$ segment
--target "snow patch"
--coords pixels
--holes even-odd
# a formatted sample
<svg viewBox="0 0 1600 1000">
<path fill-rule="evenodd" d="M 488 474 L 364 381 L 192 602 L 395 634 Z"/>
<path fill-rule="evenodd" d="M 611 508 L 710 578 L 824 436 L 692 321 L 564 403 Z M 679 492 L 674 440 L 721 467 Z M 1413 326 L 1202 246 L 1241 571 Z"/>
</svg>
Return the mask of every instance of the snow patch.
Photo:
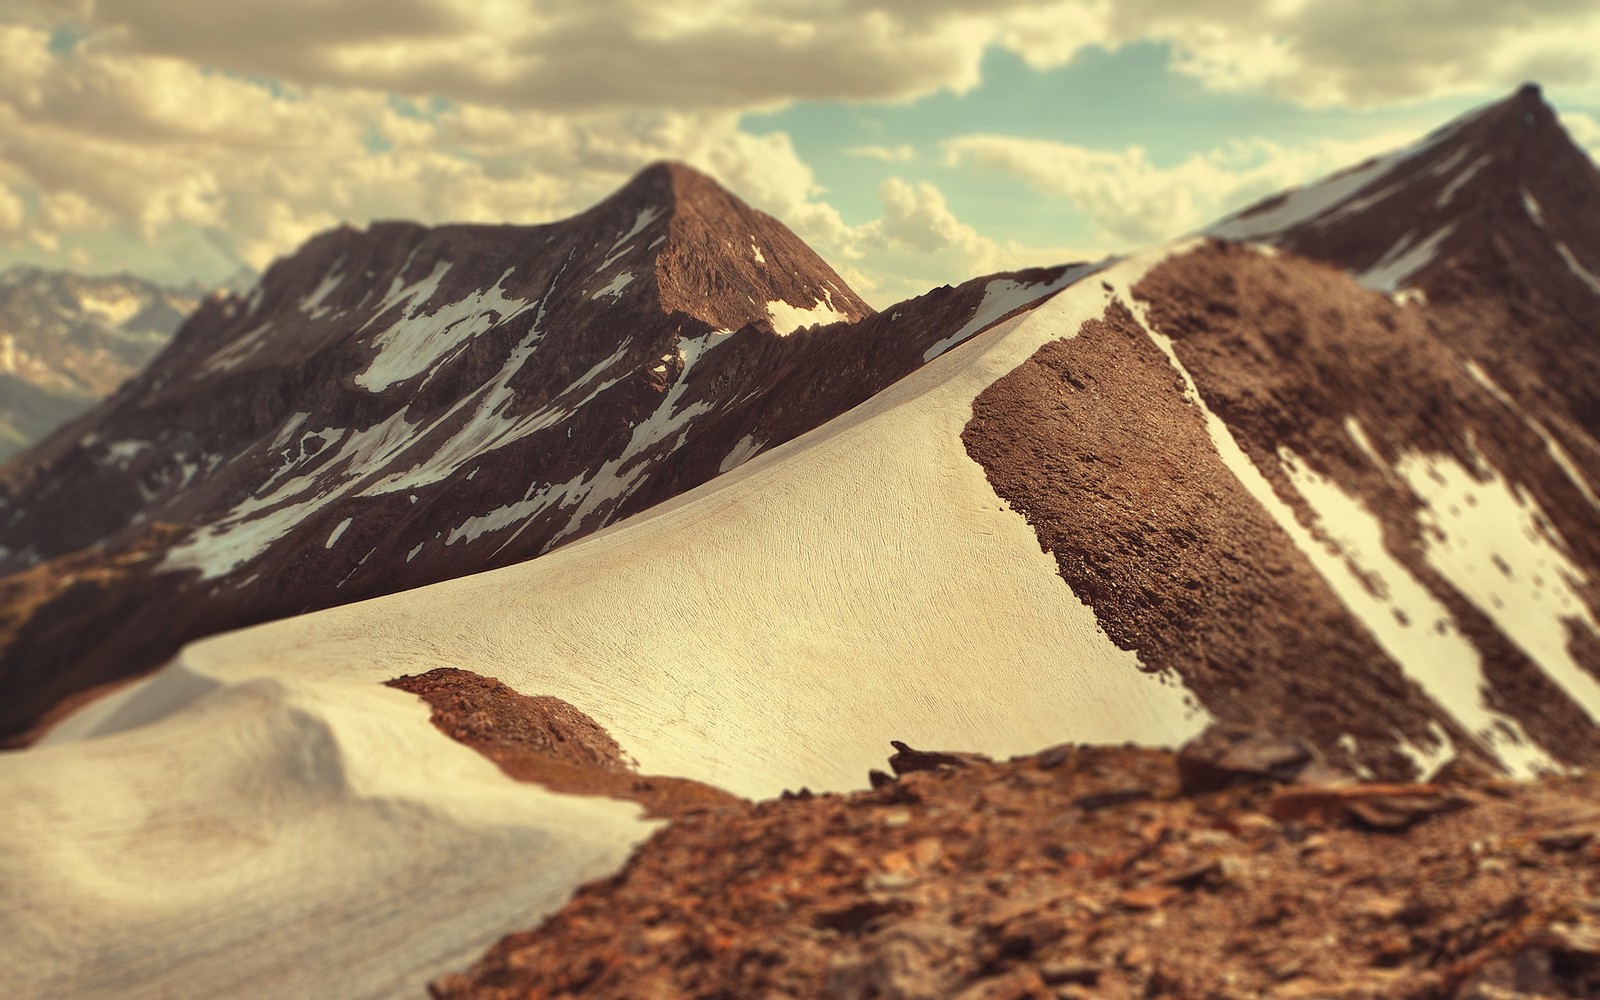
<svg viewBox="0 0 1600 1000">
<path fill-rule="evenodd" d="M 1358 499 L 1312 469 L 1289 449 L 1279 448 L 1281 468 L 1316 517 L 1315 526 L 1325 539 L 1313 561 L 1353 614 L 1366 625 L 1382 647 L 1442 710 L 1478 739 L 1515 774 L 1524 775 L 1561 768 L 1532 742 L 1516 720 L 1490 707 L 1479 651 L 1460 631 L 1447 607 L 1388 550 L 1383 522 Z"/>
<path fill-rule="evenodd" d="M 420 311 L 431 298 L 451 264 L 440 262 L 429 277 L 398 293 L 391 292 L 390 299 L 414 304 L 399 320 L 373 337 L 371 343 L 378 352 L 365 370 L 355 376 L 356 384 L 378 393 L 430 369 L 477 336 L 529 309 L 532 303 L 505 295 L 504 285 L 516 268 L 509 268 L 492 287 L 440 307 L 428 315 Z M 386 305 L 379 310 L 379 316 L 393 306 Z"/>
<path fill-rule="evenodd" d="M 752 237 L 751 249 L 754 259 L 759 264 L 766 264 L 766 259 L 760 247 L 754 242 Z"/>
<path fill-rule="evenodd" d="M 764 444 L 748 434 L 743 437 L 719 464 L 719 473 L 727 473 L 759 453 Z"/>
<path fill-rule="evenodd" d="M 1600 280 L 1581 263 L 1570 250 L 1564 242 L 1557 242 L 1555 247 L 1571 271 L 1583 281 L 1595 294 L 1600 295 Z"/>
<path fill-rule="evenodd" d="M 1492 160 L 1492 156 L 1488 154 L 1483 154 L 1450 182 L 1443 190 L 1436 201 L 1436 207 L 1444 207 L 1450 202 L 1458 191 L 1467 183 L 1486 165 Z"/>
<path fill-rule="evenodd" d="M 323 304 L 329 295 L 341 285 L 345 275 L 339 270 L 346 257 L 342 256 L 334 263 L 317 287 L 308 295 L 301 299 L 299 305 L 300 311 L 314 321 L 319 320 L 333 312 L 333 308 Z"/>
<path fill-rule="evenodd" d="M 590 296 L 591 300 L 597 300 L 604 296 L 609 296 L 614 299 L 620 297 L 623 291 L 634 279 L 634 275 L 630 272 L 623 272 L 612 279 L 610 283 Z"/>
<path fill-rule="evenodd" d="M 1530 218 L 1542 228 L 1545 224 L 1541 207 L 1537 200 L 1523 187 L 1520 192 L 1523 205 Z"/>
<path fill-rule="evenodd" d="M 1417 242 L 1415 233 L 1409 234 L 1396 243 L 1383 258 L 1371 267 L 1355 276 L 1358 282 L 1369 288 L 1387 293 L 1393 293 L 1408 279 L 1418 271 L 1433 262 L 1441 245 L 1453 232 L 1456 223 L 1450 223 L 1423 240 Z"/>
<path fill-rule="evenodd" d="M 657 206 L 649 206 L 638 210 L 634 222 L 631 227 L 612 244 L 611 250 L 614 251 L 625 244 L 664 213 L 664 209 Z"/>
<path fill-rule="evenodd" d="M 823 289 L 823 299 L 816 301 L 810 308 L 800 308 L 782 300 L 774 300 L 766 303 L 766 310 L 776 334 L 787 335 L 802 327 L 830 324 L 846 320 L 848 316 L 833 305 L 831 289 Z"/>
<path fill-rule="evenodd" d="M 324 545 L 324 549 L 331 549 L 353 521 L 353 517 L 346 517 L 331 532 Z"/>
<path fill-rule="evenodd" d="M 1465 368 L 1474 380 L 1493 395 L 1500 403 L 1519 417 L 1540 437 L 1549 455 L 1573 485 L 1596 510 L 1600 512 L 1600 496 L 1596 495 L 1586 478 L 1568 452 L 1542 423 L 1526 413 L 1482 368 L 1476 361 L 1467 361 Z"/>
<path fill-rule="evenodd" d="M 990 326 L 1012 311 L 1037 302 L 1105 266 L 1106 262 L 1069 268 L 1052 281 L 1035 284 L 1023 284 L 1008 278 L 991 280 L 985 287 L 984 296 L 967 322 L 952 334 L 929 347 L 923 354 L 924 362 L 930 361 Z"/>
<path fill-rule="evenodd" d="M 1466 467 L 1449 455 L 1414 453 L 1402 455 L 1395 468 L 1425 506 L 1417 513 L 1428 563 L 1511 639 L 1594 721 L 1600 724 L 1600 683 L 1577 662 L 1567 644 L 1568 626 L 1600 632 L 1590 608 L 1580 594 L 1588 578 L 1566 555 L 1568 546 L 1534 499 L 1521 486 L 1507 481 L 1474 447 L 1474 468 Z"/>
</svg>

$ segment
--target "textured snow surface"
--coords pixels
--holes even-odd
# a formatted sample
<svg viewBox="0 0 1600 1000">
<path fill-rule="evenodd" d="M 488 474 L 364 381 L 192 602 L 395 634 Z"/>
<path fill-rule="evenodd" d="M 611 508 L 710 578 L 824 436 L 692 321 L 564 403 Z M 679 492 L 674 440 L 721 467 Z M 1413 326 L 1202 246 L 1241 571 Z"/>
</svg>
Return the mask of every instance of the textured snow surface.
<svg viewBox="0 0 1600 1000">
<path fill-rule="evenodd" d="M 511 927 L 527 925 L 564 903 L 577 884 L 612 872 L 653 828 L 630 803 L 558 795 L 508 779 L 485 759 L 434 730 L 418 698 L 377 686 L 284 677 L 224 684 L 176 666 L 90 707 L 39 748 L 0 755 L 0 788 L 10 804 L 1 832 L 0 979 L 8 996 L 112 1000 L 169 997 L 420 997 L 429 978 L 462 967 Z"/>
<path fill-rule="evenodd" d="M 824 427 L 761 455 L 690 494 L 529 563 L 192 644 L 159 674 L 81 709 L 37 748 L 0 757 L 0 793 L 13 805 L 0 829 L 2 980 L 24 996 L 419 996 L 427 978 L 464 964 L 508 927 L 530 925 L 580 884 L 614 870 L 649 829 L 631 805 L 564 797 L 513 784 L 486 761 L 433 730 L 424 704 L 379 682 L 452 662 L 500 678 L 523 692 L 559 695 L 596 717 L 649 772 L 688 775 L 748 794 L 861 786 L 891 739 L 1009 754 L 1064 740 L 1181 743 L 1209 721 L 1176 683 L 1141 671 L 1136 655 L 1115 647 L 1062 580 L 1025 520 L 1000 501 L 959 440 L 976 395 L 1051 340 L 1071 336 L 1105 305 L 1100 295 L 1061 295 L 960 353 L 939 359 Z M 635 444 L 672 439 L 684 416 L 670 397 L 635 433 Z M 716 334 L 682 344 L 686 369 L 719 343 Z M 1124 264 L 1130 282 L 1156 261 Z"/>
<path fill-rule="evenodd" d="M 924 352 L 923 361 L 929 361 L 968 339 L 1012 311 L 1021 308 L 1055 293 L 1105 265 L 1102 263 L 1069 268 L 1053 281 L 1034 284 L 1023 284 L 1010 279 L 994 279 L 985 288 L 984 296 L 967 322 L 952 334 L 931 346 Z"/>
</svg>

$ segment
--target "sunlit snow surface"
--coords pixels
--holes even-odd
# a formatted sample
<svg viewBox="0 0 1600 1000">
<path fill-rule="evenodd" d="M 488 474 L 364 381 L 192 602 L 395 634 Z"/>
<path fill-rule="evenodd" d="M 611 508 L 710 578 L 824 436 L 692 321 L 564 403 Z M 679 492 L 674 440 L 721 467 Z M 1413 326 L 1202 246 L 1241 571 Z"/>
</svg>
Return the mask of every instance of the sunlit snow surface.
<svg viewBox="0 0 1600 1000">
<path fill-rule="evenodd" d="M 803 327 L 829 324 L 849 319 L 846 314 L 833 305 L 831 289 L 822 289 L 822 297 L 809 307 L 800 307 L 781 300 L 766 302 L 766 310 L 770 318 L 774 331 L 783 336 Z"/>
<path fill-rule="evenodd" d="M 1073 334 L 1104 307 L 1099 295 L 1062 295 L 953 351 L 816 431 L 757 456 L 690 494 L 529 563 L 192 644 L 172 666 L 70 717 L 42 747 L 0 758 L 0 794 L 29 807 L 0 826 L 0 879 L 6 884 L 0 978 L 25 995 L 159 996 L 178 991 L 233 997 L 417 995 L 428 977 L 464 964 L 500 932 L 533 923 L 580 883 L 615 869 L 647 830 L 633 807 L 515 787 L 487 762 L 436 732 L 417 699 L 379 686 L 390 677 L 452 664 L 495 676 L 523 692 L 558 695 L 594 715 L 649 772 L 681 774 L 764 797 L 787 787 L 858 788 L 894 739 L 1008 755 L 1067 740 L 1179 744 L 1208 722 L 1178 683 L 1142 672 L 1135 654 L 1117 648 L 1062 580 L 1025 520 L 1001 502 L 959 439 L 976 396 L 1047 343 Z M 656 414 L 636 428 L 628 453 L 676 438 L 688 411 L 671 390 Z M 628 488 L 626 457 L 603 477 L 562 488 L 587 504 Z M 685 370 L 720 344 L 721 332 L 682 344 Z M 321 502 L 291 471 L 279 485 L 293 504 Z M 347 461 L 351 436 L 333 434 L 328 448 Z M 307 432 L 302 422 L 278 434 L 285 448 Z M 1130 281 L 1156 260 L 1127 265 Z"/>
</svg>

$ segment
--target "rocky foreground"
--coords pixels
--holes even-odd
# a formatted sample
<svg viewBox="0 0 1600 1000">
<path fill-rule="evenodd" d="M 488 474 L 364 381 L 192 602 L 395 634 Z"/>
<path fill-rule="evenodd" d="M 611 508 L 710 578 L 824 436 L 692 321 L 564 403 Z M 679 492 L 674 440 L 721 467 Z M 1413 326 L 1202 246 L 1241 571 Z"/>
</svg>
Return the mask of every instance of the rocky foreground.
<svg viewBox="0 0 1600 1000">
<path fill-rule="evenodd" d="M 874 773 L 871 791 L 744 802 L 700 786 L 632 775 L 620 750 L 582 714 L 557 699 L 532 699 L 464 671 L 437 671 L 393 683 L 428 698 L 442 731 L 483 751 L 514 776 L 559 783 L 560 790 L 640 799 L 655 814 L 673 817 L 615 877 L 588 886 L 543 925 L 505 938 L 471 969 L 431 984 L 435 997 L 832 997 L 845 999 L 1100 997 L 1532 998 L 1600 995 L 1600 780 L 1589 774 L 1513 783 L 1448 765 L 1432 784 L 1375 784 L 1339 775 L 1294 740 L 1215 728 L 1177 754 L 1140 748 L 1063 745 L 1005 762 L 898 746 L 889 773 Z"/>
</svg>

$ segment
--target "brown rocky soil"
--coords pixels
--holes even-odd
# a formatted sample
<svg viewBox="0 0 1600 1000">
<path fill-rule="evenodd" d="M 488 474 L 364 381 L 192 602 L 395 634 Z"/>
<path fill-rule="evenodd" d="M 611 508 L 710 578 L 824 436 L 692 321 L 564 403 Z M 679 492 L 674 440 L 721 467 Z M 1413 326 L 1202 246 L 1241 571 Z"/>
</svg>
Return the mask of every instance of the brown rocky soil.
<svg viewBox="0 0 1600 1000">
<path fill-rule="evenodd" d="M 902 749 L 892 760 L 899 778 L 875 775 L 873 790 L 841 795 L 796 795 L 681 814 L 643 845 L 622 873 L 581 889 L 571 903 L 536 929 L 509 935 L 467 972 L 444 977 L 430 987 L 439 998 L 833 997 L 842 1000 L 1115 997 L 1234 998 L 1547 998 L 1596 995 L 1600 988 L 1600 779 L 1588 775 L 1511 784 L 1457 767 L 1452 785 L 1311 784 L 1334 776 L 1302 743 L 1213 730 L 1183 754 L 1126 747 L 1061 746 L 1002 763 Z"/>
<path fill-rule="evenodd" d="M 634 763 L 606 730 L 587 715 L 558 697 L 522 695 L 496 679 L 454 668 L 439 668 L 420 675 L 407 675 L 388 682 L 389 686 L 418 695 L 433 708 L 431 722 L 445 734 L 491 759 L 511 778 L 538 783 L 558 792 L 628 799 L 644 805 L 647 816 L 660 817 L 741 803 L 742 799 L 715 788 L 686 779 L 637 775 Z"/>
</svg>

